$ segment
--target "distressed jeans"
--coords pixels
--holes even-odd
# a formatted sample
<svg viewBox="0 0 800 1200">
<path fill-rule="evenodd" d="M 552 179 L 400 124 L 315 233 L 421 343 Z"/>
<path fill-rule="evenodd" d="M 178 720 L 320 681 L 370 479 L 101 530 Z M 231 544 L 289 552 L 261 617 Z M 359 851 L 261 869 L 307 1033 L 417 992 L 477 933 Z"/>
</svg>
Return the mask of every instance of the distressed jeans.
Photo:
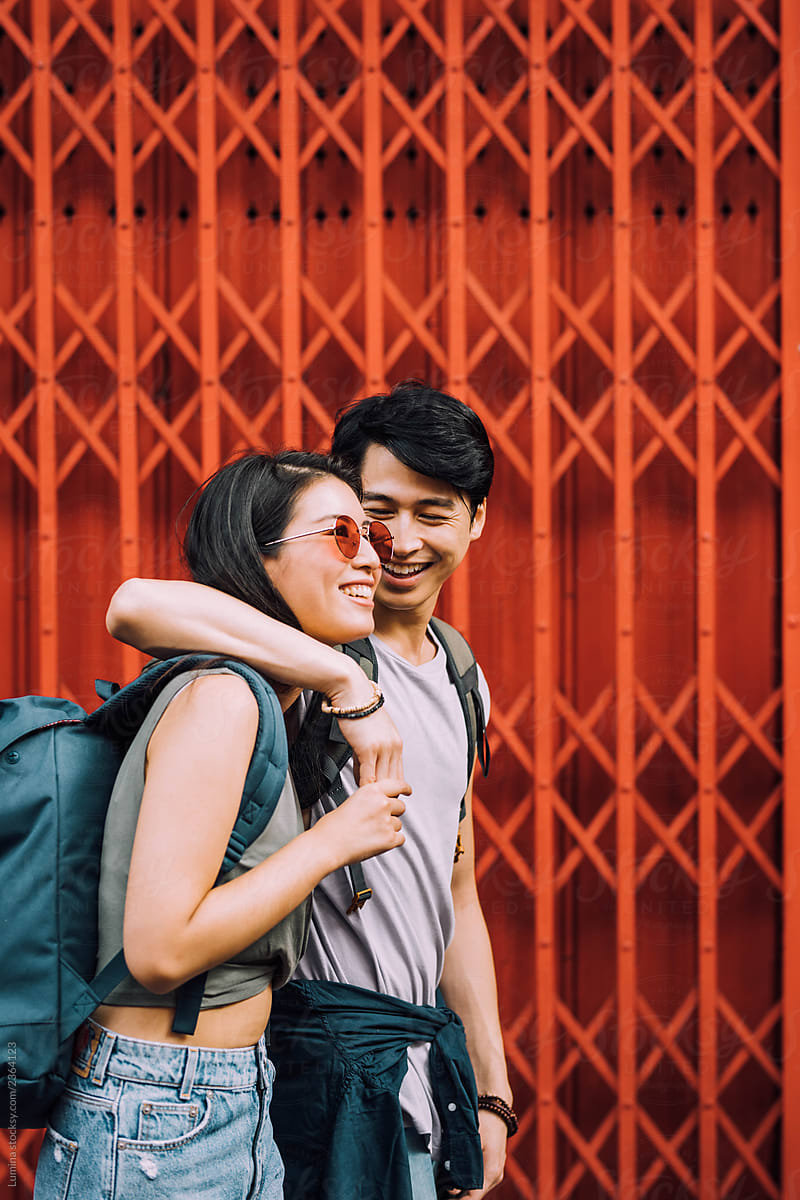
<svg viewBox="0 0 800 1200">
<path fill-rule="evenodd" d="M 209 1049 L 151 1042 L 122 1037 L 90 1021 L 79 1030 L 70 1076 L 65 1091 L 52 1110 L 37 1168 L 34 1200 L 271 1200 L 282 1200 L 283 1165 L 273 1139 L 269 1110 L 274 1070 L 267 1057 L 263 1037 L 256 1046 L 239 1049 Z"/>
</svg>

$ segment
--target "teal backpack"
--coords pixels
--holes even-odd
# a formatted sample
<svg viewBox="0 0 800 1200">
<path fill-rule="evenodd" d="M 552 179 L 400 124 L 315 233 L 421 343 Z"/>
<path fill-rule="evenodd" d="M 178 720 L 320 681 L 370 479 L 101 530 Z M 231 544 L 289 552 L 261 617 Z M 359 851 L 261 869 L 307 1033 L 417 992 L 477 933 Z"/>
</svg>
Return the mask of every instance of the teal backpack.
<svg viewBox="0 0 800 1200">
<path fill-rule="evenodd" d="M 339 805 L 348 797 L 339 775 L 353 753 L 335 717 L 321 713 L 321 694 L 314 693 L 297 736 L 289 752 L 293 780 L 301 807 L 308 808 L 320 798 L 319 770 L 325 780 L 323 785 L 334 804 Z M 467 733 L 467 780 L 471 777 L 476 754 L 484 776 L 489 773 L 490 755 L 483 704 L 480 694 L 477 663 L 471 648 L 461 633 L 439 618 L 432 617 L 429 624 L 444 649 L 449 680 L 456 689 L 464 716 Z M 370 680 L 378 681 L 378 666 L 375 651 L 369 639 L 358 639 L 339 648 L 357 662 Z M 353 863 L 347 868 L 352 894 L 349 914 L 361 908 L 372 896 L 372 890 L 367 884 L 362 863 Z M 465 816 L 465 796 L 461 803 L 460 821 Z M 456 861 L 461 852 L 460 834 L 456 849 Z"/>
<path fill-rule="evenodd" d="M 64 1087 L 69 1072 L 73 1034 L 127 973 L 122 949 L 97 976 L 97 895 L 105 814 L 121 760 L 159 691 L 176 675 L 207 666 L 226 667 L 246 679 L 259 706 L 258 731 L 237 818 L 220 871 L 222 877 L 267 826 L 284 785 L 288 757 L 283 716 L 275 692 L 256 671 L 242 663 L 209 655 L 189 655 L 156 663 L 125 688 L 98 680 L 98 693 L 105 702 L 91 714 L 68 700 L 33 695 L 0 701 L 0 1043 L 7 1050 L 0 1066 L 0 1127 L 39 1128 L 46 1122 L 48 1111 Z M 174 1031 L 189 1034 L 195 1029 L 205 981 L 204 974 L 179 988 Z"/>
</svg>

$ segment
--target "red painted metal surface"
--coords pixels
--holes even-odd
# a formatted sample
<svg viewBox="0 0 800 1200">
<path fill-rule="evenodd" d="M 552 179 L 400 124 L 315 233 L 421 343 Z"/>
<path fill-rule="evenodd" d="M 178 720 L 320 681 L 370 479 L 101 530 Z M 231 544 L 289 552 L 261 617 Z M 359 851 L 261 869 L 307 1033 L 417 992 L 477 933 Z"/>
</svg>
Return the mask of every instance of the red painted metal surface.
<svg viewBox="0 0 800 1200">
<path fill-rule="evenodd" d="M 517 803 L 524 827 L 533 825 L 533 856 L 523 844 L 521 857 L 525 867 L 522 876 L 531 895 L 536 894 L 535 925 L 535 982 L 519 1028 L 536 1029 L 536 1053 L 528 1063 L 516 1055 L 516 1070 L 537 1102 L 524 1115 L 529 1126 L 535 1120 L 538 1185 L 545 1200 L 556 1195 L 556 1068 L 557 1030 L 554 987 L 556 961 L 554 895 L 555 857 L 553 803 L 553 656 L 552 503 L 549 448 L 552 443 L 549 391 L 551 330 L 550 325 L 550 238 L 548 224 L 546 17 L 543 5 L 530 5 L 531 39 L 529 136 L 532 158 L 530 178 L 532 322 L 530 341 L 534 377 L 532 382 L 532 507 L 534 577 L 533 602 L 533 689 L 528 686 L 518 716 L 534 702 L 534 745 L 522 744 L 516 752 L 529 785 Z M 526 484 L 531 476 L 525 461 Z M 534 867 L 535 877 L 529 873 L 528 862 Z M 485 855 L 479 867 L 488 868 Z M 514 1178 L 515 1162 L 508 1170 Z"/>
<path fill-rule="evenodd" d="M 443 613 L 467 629 L 493 685 L 492 774 L 475 799 L 479 884 L 496 951 L 501 1007 L 520 1122 L 498 1198 L 800 1197 L 797 901 L 798 781 L 800 442 L 800 144 L 795 136 L 800 26 L 795 0 L 219 0 L 9 0 L 0 6 L 0 373 L 0 609 L 10 651 L 0 663 L 2 695 L 43 689 L 91 702 L 93 677 L 130 677 L 141 659 L 105 636 L 102 618 L 111 590 L 126 575 L 178 573 L 173 521 L 182 502 L 219 460 L 244 445 L 324 444 L 343 402 L 405 376 L 425 376 L 465 397 L 487 422 L 498 458 L 488 529 L 444 597 Z M 29 1195 L 39 1134 L 21 1134 L 15 1147 L 16 1191 L 9 1187 L 10 1140 L 0 1133 L 0 1194 Z"/>
<path fill-rule="evenodd" d="M 781 159 L 782 371 L 782 439 L 783 487 L 782 572 L 782 626 L 784 681 L 783 750 L 785 796 L 796 797 L 800 790 L 800 567 L 797 556 L 800 543 L 800 421 L 800 279 L 800 144 L 796 137 L 783 138 Z M 800 1129 L 800 961 L 795 951 L 800 935 L 800 890 L 797 885 L 797 849 L 800 844 L 800 814 L 796 803 L 785 803 L 783 813 L 784 868 L 783 905 L 783 1086 L 782 1105 L 784 1129 Z M 784 55 L 781 65 L 781 110 L 784 129 L 792 125 L 800 98 L 800 57 Z M 800 1139 L 786 1136 L 783 1147 L 783 1195 L 789 1200 L 800 1198 Z M 800 8 L 786 0 L 781 7 L 782 35 L 787 46 L 800 47 Z"/>
<path fill-rule="evenodd" d="M 632 246 L 632 120 L 630 18 L 628 3 L 618 0 L 613 9 L 613 179 L 612 184 L 614 231 L 613 332 L 614 356 L 614 524 L 616 591 L 615 617 L 616 651 L 616 732 L 617 828 L 616 914 L 617 1008 L 627 1019 L 620 1019 L 616 1079 L 618 1102 L 618 1184 L 620 1195 L 635 1195 L 637 1172 L 637 1021 L 636 888 L 635 649 L 634 557 L 633 536 L 634 514 L 633 435 L 634 412 Z"/>
</svg>

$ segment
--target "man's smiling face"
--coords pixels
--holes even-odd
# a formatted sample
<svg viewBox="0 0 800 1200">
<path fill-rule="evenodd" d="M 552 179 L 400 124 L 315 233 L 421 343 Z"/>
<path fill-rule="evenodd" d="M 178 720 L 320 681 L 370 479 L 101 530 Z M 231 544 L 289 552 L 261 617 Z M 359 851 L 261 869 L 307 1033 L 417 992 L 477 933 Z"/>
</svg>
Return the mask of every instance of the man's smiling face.
<svg viewBox="0 0 800 1200">
<path fill-rule="evenodd" d="M 485 519 L 485 503 L 480 505 L 472 520 L 467 500 L 449 484 L 414 472 L 383 446 L 373 443 L 368 448 L 362 461 L 363 505 L 368 518 L 377 518 L 387 524 L 393 535 L 394 545 L 392 559 L 383 568 L 375 599 L 377 605 L 387 609 L 409 611 L 433 609 L 441 587 L 462 561 L 470 544 L 481 535 Z"/>
</svg>

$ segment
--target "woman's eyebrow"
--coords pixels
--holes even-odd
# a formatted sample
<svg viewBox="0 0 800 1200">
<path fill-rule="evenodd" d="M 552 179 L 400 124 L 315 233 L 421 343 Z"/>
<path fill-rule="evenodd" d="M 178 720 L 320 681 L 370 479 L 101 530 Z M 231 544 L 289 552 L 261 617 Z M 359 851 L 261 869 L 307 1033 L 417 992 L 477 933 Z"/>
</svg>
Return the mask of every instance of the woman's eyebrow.
<svg viewBox="0 0 800 1200">
<path fill-rule="evenodd" d="M 335 513 L 324 515 L 314 518 L 310 516 L 309 521 L 312 524 L 316 524 L 324 522 L 336 522 L 341 515 L 341 513 Z"/>
</svg>

